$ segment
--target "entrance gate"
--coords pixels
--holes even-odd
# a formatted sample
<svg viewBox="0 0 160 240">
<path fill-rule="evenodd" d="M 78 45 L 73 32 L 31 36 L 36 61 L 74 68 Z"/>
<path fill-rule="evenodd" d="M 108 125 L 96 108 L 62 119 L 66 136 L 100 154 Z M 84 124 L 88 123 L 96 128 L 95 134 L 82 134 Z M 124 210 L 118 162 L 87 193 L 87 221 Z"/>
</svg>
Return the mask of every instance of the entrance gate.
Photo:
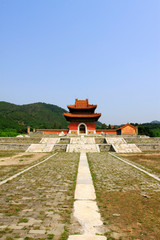
<svg viewBox="0 0 160 240">
<path fill-rule="evenodd" d="M 79 133 L 82 134 L 86 134 L 86 126 L 83 124 L 82 123 L 79 127 Z"/>
</svg>

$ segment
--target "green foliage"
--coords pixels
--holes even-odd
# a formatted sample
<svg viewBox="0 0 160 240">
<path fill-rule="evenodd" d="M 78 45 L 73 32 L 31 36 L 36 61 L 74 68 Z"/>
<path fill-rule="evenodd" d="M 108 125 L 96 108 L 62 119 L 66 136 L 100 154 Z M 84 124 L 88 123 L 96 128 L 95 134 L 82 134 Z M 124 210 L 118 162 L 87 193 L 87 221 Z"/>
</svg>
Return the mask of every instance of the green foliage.
<svg viewBox="0 0 160 240">
<path fill-rule="evenodd" d="M 66 120 L 63 115 L 64 112 L 68 112 L 66 110 L 59 107 L 55 105 L 43 103 L 37 103 L 25 105 L 17 105 L 5 102 L 0 102 L 0 136 L 16 136 L 18 132 L 19 133 L 26 133 L 27 129 L 27 125 L 31 127 L 31 131 L 34 128 L 50 129 L 63 128 L 67 128 L 68 124 Z"/>
<path fill-rule="evenodd" d="M 104 122 L 101 126 L 101 129 L 106 129 L 107 127 L 107 126 Z"/>
<path fill-rule="evenodd" d="M 1 130 L 3 129 L 0 129 L 0 137 L 14 137 L 18 135 L 18 134 L 16 130 L 17 129 L 13 129 L 5 128 L 6 129 Z"/>
<path fill-rule="evenodd" d="M 152 133 L 154 136 L 155 137 L 160 137 L 160 129 L 154 129 L 153 128 Z"/>
<path fill-rule="evenodd" d="M 138 129 L 139 135 L 146 135 L 152 137 L 160 137 L 160 124 L 148 123 L 143 123 L 145 124 L 140 124 L 138 125 Z"/>
<path fill-rule="evenodd" d="M 96 124 L 96 128 L 99 129 L 101 128 L 102 124 L 101 122 L 97 121 Z"/>
</svg>

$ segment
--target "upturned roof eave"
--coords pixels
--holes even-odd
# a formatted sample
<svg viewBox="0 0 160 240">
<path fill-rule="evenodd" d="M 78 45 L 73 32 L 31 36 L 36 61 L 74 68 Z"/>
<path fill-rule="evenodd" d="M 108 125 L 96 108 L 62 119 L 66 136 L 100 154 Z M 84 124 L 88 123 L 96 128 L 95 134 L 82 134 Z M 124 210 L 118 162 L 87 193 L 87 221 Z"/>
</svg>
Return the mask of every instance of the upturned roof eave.
<svg viewBox="0 0 160 240">
<path fill-rule="evenodd" d="M 97 105 L 90 105 L 86 107 L 77 107 L 74 105 L 67 105 L 67 108 L 70 109 L 79 109 L 77 110 L 83 109 L 81 110 L 86 109 L 96 109 L 97 107 Z"/>
<path fill-rule="evenodd" d="M 87 114 L 77 114 L 67 113 L 62 114 L 66 117 L 75 118 L 91 118 L 100 117 L 101 115 L 101 113 Z"/>
</svg>

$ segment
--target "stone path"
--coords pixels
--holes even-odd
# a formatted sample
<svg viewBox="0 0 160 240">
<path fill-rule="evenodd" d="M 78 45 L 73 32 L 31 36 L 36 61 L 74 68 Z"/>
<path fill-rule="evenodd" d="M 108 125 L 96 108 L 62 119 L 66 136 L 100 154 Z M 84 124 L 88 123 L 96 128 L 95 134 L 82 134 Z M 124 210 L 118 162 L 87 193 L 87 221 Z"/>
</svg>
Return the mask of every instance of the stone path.
<svg viewBox="0 0 160 240">
<path fill-rule="evenodd" d="M 0 190 L 1 194 L 0 199 L 0 239 L 4 240 L 9 239 L 28 239 L 32 240 L 39 239 L 50 239 L 59 240 L 66 232 L 66 228 L 70 228 L 70 221 L 73 204 L 75 179 L 78 167 L 79 154 L 75 153 L 67 153 L 59 153 L 55 156 L 51 156 L 51 158 L 26 172 L 18 176 L 12 180 L 0 186 Z"/>
<path fill-rule="evenodd" d="M 109 153 L 88 153 L 88 158 L 94 177 L 94 185 L 96 190 L 97 196 L 97 200 L 106 228 L 108 239 L 125 239 L 123 240 L 140 239 L 147 240 L 156 239 L 158 240 L 160 235 L 160 213 L 159 209 L 160 189 L 160 182 L 135 168 L 116 158 Z"/>
<path fill-rule="evenodd" d="M 48 157 L 44 160 L 43 160 L 40 162 L 32 166 L 28 167 L 28 168 L 21 171 L 6 179 L 0 182 L 0 186 L 1 185 L 8 182 L 8 181 L 12 180 L 22 174 L 39 165 L 50 159 L 52 157 L 58 153 L 54 153 L 54 154 Z"/>
<path fill-rule="evenodd" d="M 133 165 L 126 164 L 126 162 L 118 160 L 112 153 L 107 153 L 103 152 L 105 153 L 88 153 L 88 157 L 91 163 L 92 169 L 94 174 L 96 172 L 97 176 L 96 179 L 96 183 L 97 191 L 102 191 L 103 187 L 108 192 L 115 190 L 113 191 L 121 191 L 123 190 L 124 192 L 128 191 L 137 190 L 146 191 L 150 191 L 151 189 L 154 191 L 160 190 L 160 182 L 153 178 L 148 176 L 142 171 L 132 166 Z"/>
<path fill-rule="evenodd" d="M 139 167 L 134 164 L 119 157 L 114 154 L 110 153 L 109 154 L 111 155 L 123 162 L 135 168 L 144 173 L 157 180 L 158 181 L 160 181 L 160 178 L 156 176 L 153 174 L 152 174 L 145 170 Z"/>
<path fill-rule="evenodd" d="M 102 229 L 103 223 L 101 219 L 98 207 L 96 201 L 96 197 L 94 188 L 88 164 L 86 153 L 81 153 L 80 157 L 80 161 L 78 170 L 77 183 L 75 193 L 74 212 L 74 216 L 79 222 L 81 226 L 83 231 L 83 235 L 73 235 L 69 236 L 68 240 L 104 240 L 107 238 L 106 237 L 95 234 L 102 234 Z"/>
</svg>

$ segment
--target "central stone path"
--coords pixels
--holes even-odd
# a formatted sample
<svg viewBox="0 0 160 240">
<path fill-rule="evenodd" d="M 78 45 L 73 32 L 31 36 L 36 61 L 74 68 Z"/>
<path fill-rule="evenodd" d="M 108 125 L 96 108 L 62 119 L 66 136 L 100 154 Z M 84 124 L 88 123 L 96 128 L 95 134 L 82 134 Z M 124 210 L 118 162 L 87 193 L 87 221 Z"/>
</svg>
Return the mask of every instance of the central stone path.
<svg viewBox="0 0 160 240">
<path fill-rule="evenodd" d="M 75 193 L 74 212 L 74 216 L 79 222 L 81 226 L 83 231 L 83 235 L 73 235 L 69 236 L 68 240 L 106 240 L 106 237 L 98 235 L 96 234 L 102 234 L 102 230 L 103 222 L 102 222 L 96 201 L 96 197 L 94 188 L 91 175 L 90 172 L 88 163 L 86 153 L 81 153 L 80 157 L 80 161 L 78 170 L 77 183 Z"/>
</svg>

